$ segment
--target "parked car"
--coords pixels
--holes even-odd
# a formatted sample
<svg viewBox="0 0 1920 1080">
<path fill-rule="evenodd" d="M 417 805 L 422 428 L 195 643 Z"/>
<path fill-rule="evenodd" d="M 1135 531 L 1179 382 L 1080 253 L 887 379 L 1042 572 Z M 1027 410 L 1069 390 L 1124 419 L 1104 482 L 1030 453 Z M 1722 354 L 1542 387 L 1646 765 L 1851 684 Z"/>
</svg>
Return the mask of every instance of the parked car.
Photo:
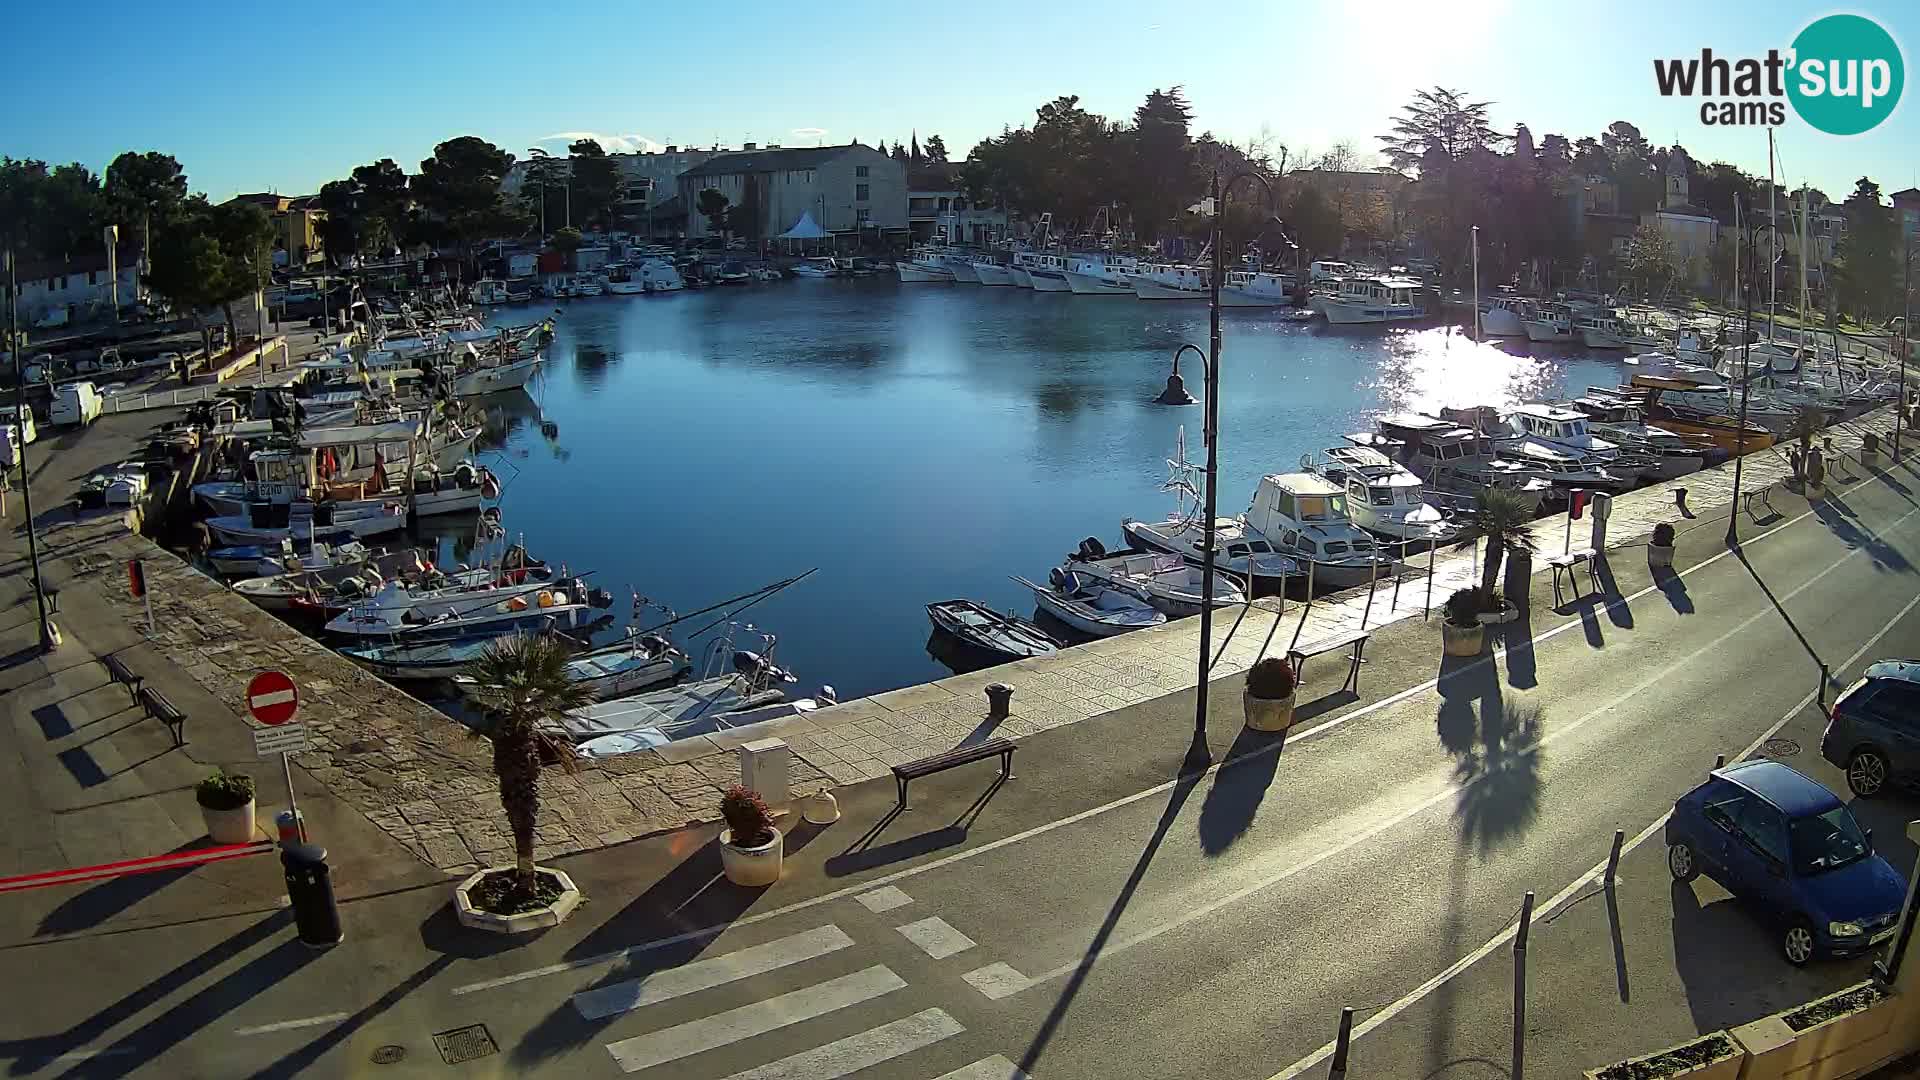
<svg viewBox="0 0 1920 1080">
<path fill-rule="evenodd" d="M 1736 895 L 1757 905 L 1776 926 L 1780 948 L 1789 963 L 1800 967 L 1817 955 L 1840 956 L 1859 954 L 1892 938 L 1907 889 L 1901 875 L 1871 848 L 1871 831 L 1862 829 L 1846 805 L 1823 785 L 1777 761 L 1762 758 L 1724 767 L 1677 801 L 1665 829 L 1670 874 L 1679 882 L 1689 882 L 1703 871 Z"/>
<path fill-rule="evenodd" d="M 1870 665 L 1861 678 L 1835 699 L 1821 743 L 1822 757 L 1845 770 L 1850 791 L 1866 799 L 1883 795 L 1889 785 L 1920 787 L 1920 660 L 1885 660 Z"/>
</svg>

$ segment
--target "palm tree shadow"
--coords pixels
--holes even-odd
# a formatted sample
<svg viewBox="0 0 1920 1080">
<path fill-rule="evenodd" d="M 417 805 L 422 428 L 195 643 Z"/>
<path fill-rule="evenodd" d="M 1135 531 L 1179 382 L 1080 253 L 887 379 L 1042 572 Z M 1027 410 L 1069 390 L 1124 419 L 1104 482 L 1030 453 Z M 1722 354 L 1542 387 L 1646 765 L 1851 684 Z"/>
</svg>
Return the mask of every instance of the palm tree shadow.
<svg viewBox="0 0 1920 1080">
<path fill-rule="evenodd" d="M 1538 816 L 1540 792 L 1540 746 L 1542 709 L 1530 700 L 1506 702 L 1497 693 L 1481 700 L 1477 744 L 1456 755 L 1455 778 L 1461 786 L 1455 811 L 1463 842 L 1485 855 L 1523 834 Z"/>
</svg>

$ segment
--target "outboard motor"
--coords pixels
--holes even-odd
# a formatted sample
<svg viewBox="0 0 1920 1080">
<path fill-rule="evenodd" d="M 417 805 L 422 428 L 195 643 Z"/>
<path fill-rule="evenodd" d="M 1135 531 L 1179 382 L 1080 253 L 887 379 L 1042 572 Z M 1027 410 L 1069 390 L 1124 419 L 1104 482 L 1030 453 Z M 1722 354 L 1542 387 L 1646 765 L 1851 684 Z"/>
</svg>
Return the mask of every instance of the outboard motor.
<svg viewBox="0 0 1920 1080">
<path fill-rule="evenodd" d="M 755 679 L 764 676 L 768 682 L 780 682 L 791 683 L 798 680 L 791 673 L 774 665 L 759 654 L 748 650 L 736 650 L 733 655 L 733 665 L 736 672 L 751 679 Z"/>
<path fill-rule="evenodd" d="M 1108 553 L 1099 539 L 1095 537 L 1089 536 L 1081 541 L 1077 552 L 1082 559 L 1091 561 L 1105 558 Z"/>
<path fill-rule="evenodd" d="M 1060 567 L 1054 567 L 1049 572 L 1049 582 L 1057 591 L 1063 587 L 1068 575 Z"/>
<path fill-rule="evenodd" d="M 585 593 L 587 601 L 592 608 L 606 610 L 612 607 L 614 598 L 609 590 L 597 588 Z"/>
</svg>

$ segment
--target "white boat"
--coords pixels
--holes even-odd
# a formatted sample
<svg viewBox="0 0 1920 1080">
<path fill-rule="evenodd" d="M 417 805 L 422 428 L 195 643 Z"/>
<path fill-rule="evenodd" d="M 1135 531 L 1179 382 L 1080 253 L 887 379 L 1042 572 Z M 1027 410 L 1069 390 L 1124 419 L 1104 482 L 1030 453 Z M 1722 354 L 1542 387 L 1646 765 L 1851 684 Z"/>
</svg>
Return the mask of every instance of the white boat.
<svg viewBox="0 0 1920 1080">
<path fill-rule="evenodd" d="M 1588 415 L 1591 428 L 1625 451 L 1653 460 L 1653 466 L 1642 474 L 1643 479 L 1656 481 L 1671 479 L 1697 471 L 1706 464 L 1706 451 L 1712 442 L 1701 437 L 1690 439 L 1676 432 L 1646 423 L 1637 403 L 1624 398 L 1602 395 L 1596 392 L 1570 402 L 1573 406 Z"/>
<path fill-rule="evenodd" d="M 1051 587 L 1044 587 L 1017 576 L 1013 579 L 1033 591 L 1038 608 L 1075 630 L 1097 637 L 1105 637 L 1162 624 L 1168 617 L 1134 593 L 1109 586 L 1090 578 L 1084 579 L 1076 573 L 1056 568 L 1051 574 L 1057 579 Z"/>
<path fill-rule="evenodd" d="M 268 515 L 230 515 L 210 517 L 204 521 L 216 541 L 224 545 L 279 545 L 282 541 L 313 534 L 317 528 L 324 532 L 329 526 L 344 529 L 357 539 L 366 539 L 398 532 L 405 527 L 407 519 L 404 505 L 397 501 L 387 505 L 380 511 L 341 521 L 328 520 L 329 515 L 319 512 L 305 517 L 297 513 L 288 517 L 285 525 L 267 525 Z"/>
<path fill-rule="evenodd" d="M 1515 407 L 1503 418 L 1509 430 L 1521 438 L 1535 440 L 1574 456 L 1578 460 L 1606 464 L 1618 457 L 1618 446 L 1594 436 L 1588 428 L 1588 417 L 1584 412 L 1563 406 L 1531 403 Z M 1497 445 L 1505 441 L 1497 431 L 1492 431 Z"/>
<path fill-rule="evenodd" d="M 494 364 L 471 369 L 455 375 L 452 384 L 453 393 L 458 397 L 475 397 L 522 388 L 527 384 L 543 361 L 542 354 L 537 354 L 503 364 Z"/>
<path fill-rule="evenodd" d="M 1330 260 L 1316 260 L 1309 266 L 1309 286 L 1316 288 L 1325 287 L 1332 288 L 1337 287 L 1338 283 L 1354 272 L 1351 264 Z"/>
<path fill-rule="evenodd" d="M 1078 295 L 1112 295 L 1135 296 L 1130 276 L 1138 270 L 1138 260 L 1110 254 L 1069 256 L 1063 271 L 1070 291 Z"/>
<path fill-rule="evenodd" d="M 1514 491 L 1527 501 L 1528 512 L 1538 513 L 1545 497 L 1553 492 L 1553 485 L 1521 464 L 1499 457 L 1490 439 L 1459 423 L 1417 413 L 1382 415 L 1376 422 L 1383 438 L 1365 443 L 1386 452 L 1421 477 L 1431 490 L 1468 499 L 1489 487 Z M 1349 441 L 1358 441 L 1363 437 L 1349 434 Z"/>
<path fill-rule="evenodd" d="M 645 283 L 635 274 L 633 268 L 622 263 L 606 266 L 604 273 L 604 289 L 608 295 L 639 295 L 646 291 Z"/>
<path fill-rule="evenodd" d="M 1210 296 L 1210 269 L 1188 265 L 1159 263 L 1161 264 L 1143 264 L 1137 274 L 1130 276 L 1136 296 L 1143 299 L 1205 300 Z"/>
<path fill-rule="evenodd" d="M 1614 317 L 1588 315 L 1576 320 L 1574 327 L 1585 346 L 1591 349 L 1627 349 L 1631 332 Z"/>
<path fill-rule="evenodd" d="M 352 539 L 351 532 L 343 528 L 328 527 L 320 530 L 317 537 L 290 538 L 278 545 L 250 544 L 213 548 L 204 553 L 203 559 L 219 575 L 230 577 L 252 577 L 304 570 L 320 570 L 337 564 L 358 565 L 369 557 L 368 549 Z"/>
<path fill-rule="evenodd" d="M 1529 341 L 1540 343 L 1563 343 L 1575 340 L 1571 310 L 1567 305 L 1558 303 L 1547 303 L 1534 306 L 1523 321 Z"/>
<path fill-rule="evenodd" d="M 981 277 L 974 268 L 974 255 L 952 250 L 943 255 L 944 264 L 952 274 L 956 283 L 969 284 L 981 284 Z"/>
<path fill-rule="evenodd" d="M 1425 499 L 1425 487 L 1422 479 L 1378 450 L 1356 445 L 1328 448 L 1323 462 L 1308 455 L 1302 465 L 1324 477 L 1329 483 L 1346 488 L 1346 507 L 1353 522 L 1369 532 L 1393 542 L 1447 542 L 1460 536 L 1465 526 Z"/>
<path fill-rule="evenodd" d="M 1220 292 L 1220 302 L 1222 307 L 1275 307 L 1292 305 L 1293 281 L 1286 275 L 1262 271 L 1243 271 L 1228 272 Z"/>
<path fill-rule="evenodd" d="M 1526 309 L 1527 302 L 1517 297 L 1509 295 L 1498 295 L 1484 300 L 1481 307 L 1480 322 L 1482 335 L 1488 337 L 1522 337 L 1527 335 L 1523 314 Z"/>
<path fill-rule="evenodd" d="M 484 306 L 502 305 L 509 302 L 510 298 L 507 286 L 504 282 L 491 278 L 478 281 L 472 288 L 471 297 L 473 303 Z"/>
<path fill-rule="evenodd" d="M 808 278 L 824 278 L 844 276 L 844 272 L 832 257 L 813 257 L 795 265 L 792 269 L 794 276 Z"/>
<path fill-rule="evenodd" d="M 1062 256 L 1042 253 L 1031 253 L 1025 265 L 1031 287 L 1036 292 L 1070 293 L 1071 289 L 1065 275 L 1065 261 Z"/>
<path fill-rule="evenodd" d="M 1019 263 L 1011 263 L 1007 268 L 1011 284 L 1015 287 L 1029 289 L 1033 288 L 1031 276 L 1027 268 Z"/>
<path fill-rule="evenodd" d="M 650 294 L 685 290 L 686 286 L 685 280 L 670 258 L 655 255 L 643 258 L 633 269 L 633 276 L 637 279 L 645 293 Z"/>
<path fill-rule="evenodd" d="M 577 273 L 570 281 L 568 287 L 568 295 L 575 297 L 596 297 L 602 295 L 605 290 L 602 281 L 595 275 L 591 273 Z"/>
<path fill-rule="evenodd" d="M 1269 595 L 1284 588 L 1286 580 L 1300 576 L 1305 572 L 1296 561 L 1281 553 L 1265 539 L 1250 534 L 1240 518 L 1219 517 L 1215 522 L 1215 568 L 1250 584 L 1257 595 Z M 1141 550 L 1163 552 L 1179 556 L 1191 565 L 1200 565 L 1204 562 L 1205 528 L 1200 520 L 1177 513 L 1161 521 L 1147 522 L 1125 517 L 1121 529 L 1131 545 Z"/>
<path fill-rule="evenodd" d="M 938 252 L 922 248 L 915 251 L 910 259 L 895 262 L 896 274 L 901 282 L 932 282 L 953 283 L 954 273 L 946 266 L 943 256 Z"/>
<path fill-rule="evenodd" d="M 1302 473 L 1270 474 L 1260 481 L 1245 519 L 1250 534 L 1264 538 L 1276 550 L 1306 564 L 1314 589 L 1338 590 L 1391 573 L 1396 561 L 1380 554 L 1372 536 L 1353 523 L 1348 513 L 1344 490 L 1320 475 Z"/>
<path fill-rule="evenodd" d="M 1322 302 L 1321 310 L 1331 325 L 1377 324 L 1424 319 L 1428 310 L 1417 298 L 1423 283 L 1414 278 L 1357 276 L 1341 281 L 1338 293 Z"/>
<path fill-rule="evenodd" d="M 1190 564 L 1180 556 L 1167 553 L 1140 553 L 1109 555 L 1096 538 L 1087 538 L 1063 566 L 1052 573 L 1074 572 L 1114 588 L 1132 592 L 1170 617 L 1183 617 L 1198 614 L 1203 606 L 1203 570 Z M 1231 574 L 1217 567 L 1213 583 L 1212 606 L 1221 607 L 1245 603 L 1248 596 Z"/>
<path fill-rule="evenodd" d="M 322 591 L 333 590 L 352 579 L 358 582 L 357 587 L 369 593 L 394 576 L 423 573 L 428 567 L 418 552 L 410 550 L 367 557 L 363 547 L 359 562 L 338 561 L 329 567 L 278 573 L 242 579 L 232 583 L 230 588 L 265 611 L 283 611 L 294 609 L 296 601 Z"/>
<path fill-rule="evenodd" d="M 350 638 L 389 638 L 419 640 L 440 640 L 545 628 L 568 630 L 585 624 L 593 618 L 588 600 L 612 602 L 604 593 L 591 594 L 577 578 L 562 583 L 531 580 L 505 585 L 488 577 L 481 585 L 463 584 L 441 589 L 417 590 L 392 580 L 366 600 L 351 607 L 325 624 L 327 633 Z"/>
<path fill-rule="evenodd" d="M 990 258 L 976 259 L 971 265 L 982 286 L 1010 286 L 1014 283 L 1007 267 Z"/>
<path fill-rule="evenodd" d="M 662 635 L 638 632 L 636 628 L 629 628 L 625 640 L 617 644 L 575 655 L 566 662 L 566 676 L 569 681 L 586 688 L 595 700 L 602 701 L 628 696 L 674 682 L 686 674 L 691 666 L 690 659 Z M 436 670 L 419 677 L 449 677 L 462 692 L 470 693 L 474 685 L 473 680 L 461 672 L 465 663 L 450 655 L 446 659 L 452 670 Z M 422 653 L 407 658 L 416 661 L 431 661 L 430 646 L 416 646 Z M 353 656 L 353 650 L 342 650 Z"/>
</svg>

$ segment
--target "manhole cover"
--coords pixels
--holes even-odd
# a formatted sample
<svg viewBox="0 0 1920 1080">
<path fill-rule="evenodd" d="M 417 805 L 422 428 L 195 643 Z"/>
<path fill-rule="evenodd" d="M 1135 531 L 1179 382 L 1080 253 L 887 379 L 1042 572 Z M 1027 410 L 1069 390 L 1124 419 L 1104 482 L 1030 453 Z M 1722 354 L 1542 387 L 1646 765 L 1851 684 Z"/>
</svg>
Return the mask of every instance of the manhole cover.
<svg viewBox="0 0 1920 1080">
<path fill-rule="evenodd" d="M 392 1044 L 377 1047 L 371 1055 L 372 1063 L 381 1065 L 397 1063 L 405 1057 L 406 1051 L 403 1046 Z"/>
<path fill-rule="evenodd" d="M 1774 738 L 1766 741 L 1764 745 L 1764 751 L 1767 756 L 1777 758 L 1796 755 L 1800 752 L 1800 744 L 1795 740 L 1788 738 Z"/>
<path fill-rule="evenodd" d="M 446 1064 L 458 1064 L 497 1053 L 497 1047 L 484 1024 L 476 1024 L 435 1034 L 433 1038 Z"/>
</svg>

